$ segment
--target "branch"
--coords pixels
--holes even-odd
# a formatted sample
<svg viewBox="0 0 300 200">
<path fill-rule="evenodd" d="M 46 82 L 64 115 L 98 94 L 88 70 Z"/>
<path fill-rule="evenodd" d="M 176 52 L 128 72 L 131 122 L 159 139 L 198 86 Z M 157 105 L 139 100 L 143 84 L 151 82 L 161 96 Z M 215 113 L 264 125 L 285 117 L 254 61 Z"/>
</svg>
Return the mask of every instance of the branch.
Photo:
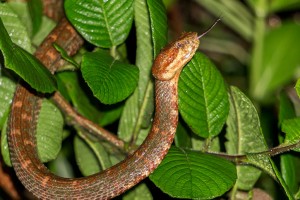
<svg viewBox="0 0 300 200">
<path fill-rule="evenodd" d="M 296 148 L 300 147 L 300 140 L 298 143 L 282 146 L 284 145 L 280 145 L 276 147 L 274 147 L 266 151 L 261 152 L 251 153 L 240 155 L 230 155 L 225 153 L 217 152 L 206 152 L 206 153 L 220 157 L 221 157 L 236 163 L 239 164 L 243 163 L 243 164 L 247 163 L 247 157 L 253 155 L 267 155 L 271 157 L 275 156 L 282 153 L 287 152 L 295 148 Z"/>
<path fill-rule="evenodd" d="M 112 144 L 122 151 L 126 151 L 125 148 L 125 142 L 117 137 L 117 136 L 111 133 L 107 130 L 103 128 L 91 121 L 82 116 L 77 112 L 74 109 L 62 96 L 59 92 L 55 92 L 53 96 L 52 95 L 52 99 L 59 108 L 64 112 L 66 116 L 70 117 L 72 121 L 71 123 L 74 125 L 78 125 L 85 129 L 88 132 L 97 136 L 101 138 L 102 139 L 104 139 Z"/>
</svg>

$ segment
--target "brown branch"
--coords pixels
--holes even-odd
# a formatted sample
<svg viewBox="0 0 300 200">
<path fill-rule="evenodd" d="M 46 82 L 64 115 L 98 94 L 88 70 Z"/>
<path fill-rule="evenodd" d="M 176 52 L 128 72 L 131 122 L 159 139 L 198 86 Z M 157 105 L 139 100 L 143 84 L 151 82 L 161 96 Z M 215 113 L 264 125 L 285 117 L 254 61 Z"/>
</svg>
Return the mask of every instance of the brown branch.
<svg viewBox="0 0 300 200">
<path fill-rule="evenodd" d="M 247 157 L 253 155 L 267 155 L 271 157 L 275 156 L 279 154 L 287 152 L 295 148 L 296 148 L 300 147 L 300 141 L 296 143 L 288 145 L 280 145 L 276 147 L 270 148 L 269 150 L 260 152 L 251 153 L 240 155 L 230 155 L 225 153 L 219 152 L 206 152 L 206 153 L 220 157 L 224 158 L 230 161 L 234 162 L 238 164 L 247 164 Z"/>
<path fill-rule="evenodd" d="M 83 128 L 89 132 L 109 142 L 118 148 L 123 151 L 127 151 L 123 148 L 125 148 L 125 142 L 117 137 L 117 136 L 111 133 L 110 132 L 91 121 L 80 115 L 62 96 L 59 92 L 55 92 L 52 98 L 57 106 L 69 117 L 73 120 L 72 124 L 81 126 Z"/>
</svg>

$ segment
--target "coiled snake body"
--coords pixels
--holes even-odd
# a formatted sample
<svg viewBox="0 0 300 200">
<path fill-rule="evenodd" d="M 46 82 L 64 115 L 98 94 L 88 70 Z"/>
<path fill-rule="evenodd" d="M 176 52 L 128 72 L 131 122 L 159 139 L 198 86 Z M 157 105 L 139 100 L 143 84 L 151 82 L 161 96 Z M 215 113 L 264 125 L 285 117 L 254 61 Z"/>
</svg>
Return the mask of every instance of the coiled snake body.
<svg viewBox="0 0 300 200">
<path fill-rule="evenodd" d="M 135 185 L 146 177 L 157 167 L 168 151 L 173 140 L 177 125 L 178 118 L 177 91 L 177 85 L 179 76 L 182 69 L 185 65 L 193 56 L 199 45 L 199 40 L 196 33 L 185 33 L 180 38 L 163 49 L 154 61 L 152 72 L 155 78 L 155 114 L 152 128 L 144 142 L 135 152 L 123 161 L 116 165 L 106 170 L 94 175 L 86 177 L 71 179 L 59 177 L 53 174 L 39 161 L 36 148 L 36 141 L 35 137 L 36 125 L 41 99 L 35 95 L 26 87 L 19 85 L 15 93 L 8 125 L 8 140 L 12 163 L 18 177 L 26 188 L 36 196 L 41 199 L 110 199 L 124 192 Z"/>
</svg>

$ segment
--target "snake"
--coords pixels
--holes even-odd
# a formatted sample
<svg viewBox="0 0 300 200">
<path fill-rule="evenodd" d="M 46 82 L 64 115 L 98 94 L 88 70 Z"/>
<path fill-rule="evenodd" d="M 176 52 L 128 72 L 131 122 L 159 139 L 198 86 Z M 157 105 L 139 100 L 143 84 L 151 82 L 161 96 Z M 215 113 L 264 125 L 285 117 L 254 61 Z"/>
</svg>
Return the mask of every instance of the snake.
<svg viewBox="0 0 300 200">
<path fill-rule="evenodd" d="M 183 68 L 193 57 L 200 44 L 199 38 L 204 34 L 198 36 L 196 32 L 187 32 L 182 34 L 179 38 L 163 48 L 154 60 L 152 68 L 152 73 L 154 78 L 155 90 L 155 112 L 152 127 L 144 141 L 135 152 L 129 155 L 126 159 L 115 165 L 105 170 L 90 176 L 77 178 L 68 178 L 60 177 L 50 172 L 43 163 L 39 160 L 38 156 L 36 140 L 36 131 L 38 115 L 40 110 L 43 97 L 25 83 L 18 85 L 14 96 L 8 121 L 8 143 L 12 164 L 18 178 L 28 191 L 40 199 L 109 199 L 113 198 L 125 192 L 147 177 L 155 170 L 167 153 L 173 142 L 178 122 L 178 82 L 180 74 Z M 74 53 L 71 49 L 78 49 L 78 45 L 82 45 L 82 41 L 71 25 L 65 20 L 62 21 L 41 47 L 37 49 L 35 56 L 53 73 L 61 63 L 61 58 L 54 53 L 56 53 L 52 46 L 53 42 L 63 45 L 62 48 L 68 48 L 66 51 L 70 54 Z M 75 40 L 78 44 L 73 44 Z"/>
</svg>

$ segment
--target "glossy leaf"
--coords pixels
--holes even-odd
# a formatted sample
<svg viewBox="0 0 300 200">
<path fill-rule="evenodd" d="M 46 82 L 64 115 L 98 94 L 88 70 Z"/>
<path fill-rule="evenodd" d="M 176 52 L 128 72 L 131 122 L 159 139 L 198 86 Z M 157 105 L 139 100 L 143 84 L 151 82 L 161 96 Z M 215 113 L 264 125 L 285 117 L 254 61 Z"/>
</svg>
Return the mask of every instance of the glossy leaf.
<svg viewBox="0 0 300 200">
<path fill-rule="evenodd" d="M 133 136 L 136 137 L 141 138 L 140 131 L 143 128 L 147 128 L 149 125 L 153 110 L 153 91 L 152 82 L 149 75 L 150 75 L 153 57 L 153 50 L 150 31 L 151 31 L 149 16 L 149 11 L 145 0 L 142 0 L 133 2 L 135 7 L 134 12 L 136 32 L 137 41 L 136 60 L 136 65 L 140 69 L 138 87 L 125 103 L 125 106 L 120 120 L 118 132 L 119 137 L 126 141 L 130 141 Z"/>
<path fill-rule="evenodd" d="M 205 138 L 213 137 L 219 134 L 226 120 L 229 110 L 228 95 L 224 81 L 221 75 L 210 60 L 207 57 L 200 53 L 196 53 L 193 58 L 183 70 L 180 76 L 178 90 L 179 88 L 179 107 L 180 113 L 184 120 L 193 131 L 198 135 Z"/>
<path fill-rule="evenodd" d="M 236 168 L 231 162 L 214 156 L 193 151 L 172 147 L 163 161 L 150 177 L 150 178 L 155 184 L 158 187 L 164 192 L 173 197 L 193 199 L 207 199 L 216 197 L 222 195 L 232 187 L 236 179 Z"/>
<path fill-rule="evenodd" d="M 32 52 L 31 41 L 28 32 L 26 28 L 20 20 L 18 16 L 11 8 L 8 3 L 4 3 L 0 4 L 0 18 L 1 18 L 6 30 L 9 34 L 9 36 L 13 42 L 27 51 L 31 53 Z M 1 32 L 1 38 L 6 36 L 3 35 Z"/>
<path fill-rule="evenodd" d="M 122 63 L 114 59 L 106 53 L 101 51 L 91 53 L 87 53 L 83 56 L 82 61 L 82 65 L 81 69 L 83 77 L 91 89 L 93 93 L 102 103 L 107 104 L 113 104 L 121 101 L 128 97 L 134 90 L 137 84 L 138 80 L 138 75 L 139 71 L 137 67 L 133 65 Z"/>
<path fill-rule="evenodd" d="M 126 101 L 125 108 L 120 121 L 119 131 L 118 135 L 126 141 L 133 139 L 139 143 L 144 139 L 148 132 L 153 110 L 153 84 L 150 77 L 153 58 L 167 42 L 167 25 L 165 8 L 161 0 L 151 1 L 144 0 L 142 1 L 135 1 L 135 18 L 137 37 L 137 47 L 136 64 L 140 70 L 140 76 L 138 88 L 130 98 Z M 148 34 L 151 30 L 151 35 Z"/>
<path fill-rule="evenodd" d="M 265 37 L 262 53 L 261 57 L 262 57 L 261 65 L 255 73 L 252 80 L 254 84 L 253 89 L 253 96 L 258 99 L 261 100 L 273 93 L 275 89 L 283 84 L 287 83 L 294 75 L 296 68 L 300 63 L 300 57 L 297 55 L 300 50 L 300 41 L 297 39 L 300 34 L 300 25 L 290 22 L 284 22 L 281 26 L 270 31 Z"/>
<path fill-rule="evenodd" d="M 167 30 L 168 32 L 167 25 L 167 21 L 166 10 L 161 0 L 157 0 L 155 1 L 151 0 L 147 0 L 147 4 L 149 9 L 150 20 L 151 24 L 152 38 L 153 43 L 154 57 L 156 57 L 162 48 L 166 45 L 167 41 Z"/>
<path fill-rule="evenodd" d="M 98 123 L 102 126 L 108 125 L 117 120 L 120 116 L 123 108 L 123 104 L 119 104 L 110 106 L 99 103 L 95 97 L 87 95 L 91 93 L 86 91 L 84 87 L 82 87 L 83 83 L 82 77 L 76 72 L 63 72 L 58 74 L 58 80 L 61 80 L 63 86 L 59 88 L 61 92 L 65 94 L 70 101 L 71 101 L 73 105 L 80 114 L 94 122 Z"/>
<path fill-rule="evenodd" d="M 12 80 L 5 76 L 1 75 L 1 73 L 3 73 L 1 69 L 0 70 L 0 130 L 3 128 L 4 122 L 7 117 L 10 107 L 15 89 L 16 85 L 16 83 L 12 81 Z"/>
<path fill-rule="evenodd" d="M 4 27 L 4 25 L 0 18 L 0 32 L 1 36 L 0 41 L 0 49 L 2 52 L 4 59 L 4 63 L 5 67 L 12 70 L 16 73 L 22 78 L 32 87 L 38 91 L 43 92 L 53 92 L 56 88 L 56 81 L 54 77 L 35 57 L 26 51 L 22 48 L 13 43 L 10 38 Z"/>
<path fill-rule="evenodd" d="M 61 148 L 61 145 L 63 137 L 63 130 L 64 120 L 60 110 L 49 101 L 45 99 L 43 101 L 41 110 L 39 114 L 37 128 L 37 144 L 39 155 L 40 160 L 43 162 L 47 162 L 56 158 Z"/>
<path fill-rule="evenodd" d="M 229 116 L 227 122 L 226 137 L 228 141 L 225 144 L 226 149 L 229 154 L 244 154 L 248 153 L 261 152 L 269 149 L 265 142 L 264 137 L 261 131 L 260 123 L 258 115 L 256 110 L 254 106 L 248 98 L 237 88 L 232 86 L 230 89 L 230 109 Z M 260 176 L 261 172 L 256 168 L 249 166 L 238 166 L 237 169 L 238 177 L 237 184 L 238 188 L 245 190 L 250 190 L 256 182 Z M 268 156 L 261 156 L 261 158 L 264 162 L 268 162 Z"/>
<path fill-rule="evenodd" d="M 37 132 L 36 136 L 37 140 L 37 145 L 38 153 L 39 157 L 42 162 L 47 162 L 55 159 L 60 151 L 63 137 L 63 126 L 64 122 L 63 117 L 61 113 L 58 108 L 53 105 L 49 100 L 44 99 L 42 103 L 41 111 L 40 111 L 37 124 Z M 1 137 L 2 142 L 1 147 L 2 154 L 7 165 L 11 166 L 6 134 L 2 134 L 2 139 Z M 2 131 L 5 131 L 2 133 L 6 133 L 6 123 Z"/>
<path fill-rule="evenodd" d="M 109 48 L 109 47 L 116 46 L 124 42 L 128 35 L 132 24 L 133 18 L 133 0 L 125 0 L 121 1 L 117 0 L 112 0 L 108 1 L 102 0 L 99 1 L 95 0 L 88 0 L 90 1 L 82 0 L 65 0 L 65 9 L 67 17 L 80 34 L 88 41 L 97 46 Z"/>
</svg>

